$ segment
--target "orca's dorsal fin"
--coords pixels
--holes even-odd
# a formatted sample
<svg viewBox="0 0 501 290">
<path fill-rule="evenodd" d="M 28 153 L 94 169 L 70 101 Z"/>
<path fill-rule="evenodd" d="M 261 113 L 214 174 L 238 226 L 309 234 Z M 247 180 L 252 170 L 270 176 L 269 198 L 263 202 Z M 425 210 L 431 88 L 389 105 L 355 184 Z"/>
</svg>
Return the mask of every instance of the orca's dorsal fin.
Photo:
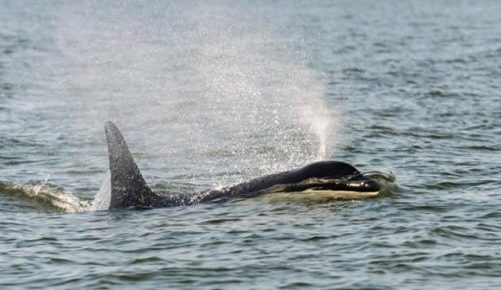
<svg viewBox="0 0 501 290">
<path fill-rule="evenodd" d="M 157 195 L 153 193 L 146 183 L 128 148 L 126 141 L 116 126 L 111 121 L 105 122 L 105 131 L 107 140 L 111 177 L 111 192 L 110 209 L 117 208 L 127 208 L 132 207 L 149 208 L 153 206 L 158 197 Z"/>
</svg>

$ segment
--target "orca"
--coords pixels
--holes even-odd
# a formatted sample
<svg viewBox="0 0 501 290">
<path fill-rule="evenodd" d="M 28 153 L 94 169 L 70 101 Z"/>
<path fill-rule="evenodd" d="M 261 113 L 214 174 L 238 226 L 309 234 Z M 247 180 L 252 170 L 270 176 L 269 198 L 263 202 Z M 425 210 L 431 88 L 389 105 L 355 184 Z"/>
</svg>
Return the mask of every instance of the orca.
<svg viewBox="0 0 501 290">
<path fill-rule="evenodd" d="M 105 127 L 111 176 L 111 190 L 110 209 L 135 208 L 149 208 L 183 206 L 187 206 L 205 202 L 238 197 L 250 197 L 272 192 L 296 192 L 315 193 L 336 192 L 346 196 L 350 199 L 376 196 L 384 185 L 372 178 L 371 174 L 364 174 L 348 163 L 337 161 L 319 161 L 298 169 L 267 175 L 221 189 L 212 189 L 194 194 L 164 194 L 160 195 L 153 192 L 146 183 L 133 157 L 123 136 L 114 123 L 107 121 Z"/>
</svg>

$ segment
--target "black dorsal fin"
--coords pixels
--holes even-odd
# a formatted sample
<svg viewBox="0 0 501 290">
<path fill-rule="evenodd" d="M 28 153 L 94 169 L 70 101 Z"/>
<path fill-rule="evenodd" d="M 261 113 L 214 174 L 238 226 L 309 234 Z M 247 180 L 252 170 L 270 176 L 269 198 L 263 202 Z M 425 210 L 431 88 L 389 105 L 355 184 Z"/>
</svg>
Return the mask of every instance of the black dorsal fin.
<svg viewBox="0 0 501 290">
<path fill-rule="evenodd" d="M 153 207 L 155 202 L 158 198 L 147 185 L 128 148 L 126 141 L 116 126 L 108 120 L 105 124 L 111 175 L 111 193 L 110 208 L 124 208 L 133 207 L 148 208 Z"/>
</svg>

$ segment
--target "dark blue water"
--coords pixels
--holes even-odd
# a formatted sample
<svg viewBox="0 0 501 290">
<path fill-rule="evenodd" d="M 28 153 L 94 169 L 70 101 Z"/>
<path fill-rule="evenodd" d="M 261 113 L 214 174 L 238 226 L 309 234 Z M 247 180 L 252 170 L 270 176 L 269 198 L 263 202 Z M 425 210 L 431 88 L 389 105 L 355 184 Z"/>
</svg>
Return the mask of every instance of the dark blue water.
<svg viewBox="0 0 501 290">
<path fill-rule="evenodd" d="M 308 288 L 317 289 L 497 289 L 501 281 L 501 201 L 501 102 L 501 3 L 494 1 L 257 1 L 170 2 L 100 1 L 64 2 L 0 1 L 0 284 L 2 288 L 71 288 L 278 289 Z M 279 194 L 185 207 L 137 211 L 106 211 L 108 164 L 103 124 L 110 119 L 122 129 L 148 183 L 157 192 L 187 193 L 230 184 L 273 172 L 294 168 L 319 159 L 336 159 L 352 163 L 363 171 L 380 170 L 396 174 L 398 186 L 380 197 L 362 200 L 338 200 Z"/>
</svg>

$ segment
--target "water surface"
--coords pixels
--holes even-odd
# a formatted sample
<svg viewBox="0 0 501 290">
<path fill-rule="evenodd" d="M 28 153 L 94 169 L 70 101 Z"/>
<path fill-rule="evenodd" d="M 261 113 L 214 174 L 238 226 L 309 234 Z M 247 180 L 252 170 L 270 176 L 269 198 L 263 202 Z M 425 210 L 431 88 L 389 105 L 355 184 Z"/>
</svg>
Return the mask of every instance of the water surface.
<svg viewBox="0 0 501 290">
<path fill-rule="evenodd" d="M 124 288 L 283 289 L 301 288 L 324 289 L 390 289 L 455 288 L 496 289 L 501 282 L 500 223 L 501 173 L 501 108 L 499 101 L 501 66 L 501 3 L 494 1 L 318 1 L 170 2 L 100 1 L 63 2 L 0 1 L 0 198 L 1 256 L 0 285 L 4 288 Z M 353 164 L 363 171 L 375 170 L 392 171 L 397 177 L 398 187 L 382 197 L 356 201 L 327 200 L 275 195 L 194 206 L 140 211 L 103 211 L 101 203 L 88 210 L 97 192 L 106 195 L 108 167 L 103 125 L 109 119 L 122 129 L 147 181 L 156 192 L 188 193 L 242 181 L 268 173 L 294 168 L 319 159 L 339 159 Z"/>
</svg>

